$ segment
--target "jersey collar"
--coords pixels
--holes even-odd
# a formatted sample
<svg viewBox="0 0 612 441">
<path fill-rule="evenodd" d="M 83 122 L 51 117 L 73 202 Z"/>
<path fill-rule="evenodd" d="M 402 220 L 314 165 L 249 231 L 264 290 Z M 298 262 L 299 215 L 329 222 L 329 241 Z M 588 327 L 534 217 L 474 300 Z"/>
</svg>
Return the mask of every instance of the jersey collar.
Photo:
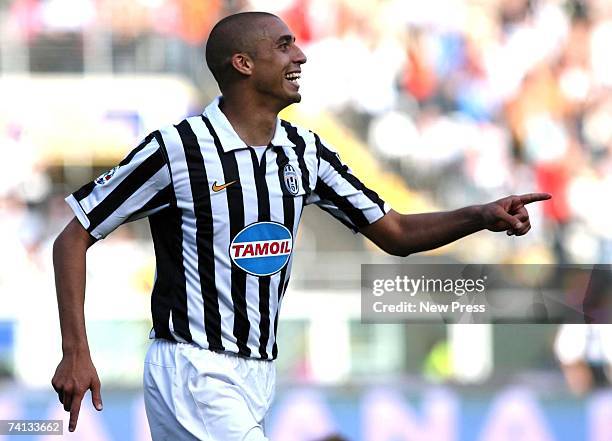
<svg viewBox="0 0 612 441">
<path fill-rule="evenodd" d="M 220 95 L 208 105 L 204 110 L 204 114 L 210 121 L 218 137 L 222 147 L 225 152 L 233 150 L 247 148 L 248 146 L 238 135 L 225 115 L 219 108 L 219 104 L 222 97 Z M 295 148 L 295 144 L 288 139 L 286 131 L 281 124 L 281 120 L 277 117 L 275 132 L 270 144 L 274 146 L 288 147 Z"/>
</svg>

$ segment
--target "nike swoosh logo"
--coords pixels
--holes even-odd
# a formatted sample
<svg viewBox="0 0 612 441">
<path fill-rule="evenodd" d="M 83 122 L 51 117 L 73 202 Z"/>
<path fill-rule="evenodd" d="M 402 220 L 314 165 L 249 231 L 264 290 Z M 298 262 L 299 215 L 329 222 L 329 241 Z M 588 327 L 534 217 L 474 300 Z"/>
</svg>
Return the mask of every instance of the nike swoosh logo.
<svg viewBox="0 0 612 441">
<path fill-rule="evenodd" d="M 221 191 L 225 189 L 231 185 L 239 181 L 235 180 L 225 184 L 217 185 L 217 182 L 215 181 L 212 186 L 212 188 L 213 192 L 217 192 Z"/>
</svg>

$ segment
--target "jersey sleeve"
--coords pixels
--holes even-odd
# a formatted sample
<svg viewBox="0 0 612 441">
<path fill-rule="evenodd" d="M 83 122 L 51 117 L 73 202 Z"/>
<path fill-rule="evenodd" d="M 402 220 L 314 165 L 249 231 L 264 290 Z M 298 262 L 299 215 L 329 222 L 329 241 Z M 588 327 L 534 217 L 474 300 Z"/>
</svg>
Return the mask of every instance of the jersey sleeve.
<svg viewBox="0 0 612 441">
<path fill-rule="evenodd" d="M 377 221 L 390 211 L 390 207 L 379 197 L 377 193 L 366 186 L 354 175 L 350 168 L 341 161 L 337 152 L 323 142 L 318 135 L 314 134 L 318 160 L 319 160 L 316 187 L 307 199 L 307 203 L 313 203 L 336 218 L 354 232 Z"/>
<path fill-rule="evenodd" d="M 153 134 L 151 134 L 122 160 L 118 165 L 67 197 L 66 201 L 84 228 L 96 239 L 104 238 L 121 224 L 151 215 L 171 205 L 173 192 L 169 168 L 166 155 Z"/>
</svg>

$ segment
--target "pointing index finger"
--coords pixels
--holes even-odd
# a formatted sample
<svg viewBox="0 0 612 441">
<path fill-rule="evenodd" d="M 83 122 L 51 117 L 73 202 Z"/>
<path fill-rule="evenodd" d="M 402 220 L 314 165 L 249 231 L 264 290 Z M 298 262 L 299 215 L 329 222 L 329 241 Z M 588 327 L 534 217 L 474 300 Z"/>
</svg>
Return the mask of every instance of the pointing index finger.
<svg viewBox="0 0 612 441">
<path fill-rule="evenodd" d="M 84 395 L 78 395 L 74 396 L 70 410 L 69 429 L 70 432 L 73 432 L 76 428 L 78 418 L 81 404 Z"/>
<path fill-rule="evenodd" d="M 521 201 L 524 205 L 529 204 L 534 202 L 547 200 L 552 198 L 552 195 L 548 193 L 531 193 L 527 194 L 524 194 L 519 196 L 519 197 Z"/>
</svg>

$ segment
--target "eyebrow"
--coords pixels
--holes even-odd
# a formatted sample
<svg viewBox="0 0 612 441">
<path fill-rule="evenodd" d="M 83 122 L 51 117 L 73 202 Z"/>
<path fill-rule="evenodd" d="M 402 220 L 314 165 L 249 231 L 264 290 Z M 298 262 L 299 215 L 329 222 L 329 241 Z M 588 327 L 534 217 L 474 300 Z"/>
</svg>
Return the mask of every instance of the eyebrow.
<svg viewBox="0 0 612 441">
<path fill-rule="evenodd" d="M 276 44 L 279 44 L 287 42 L 295 42 L 295 36 L 288 34 L 282 36 L 277 39 Z"/>
</svg>

